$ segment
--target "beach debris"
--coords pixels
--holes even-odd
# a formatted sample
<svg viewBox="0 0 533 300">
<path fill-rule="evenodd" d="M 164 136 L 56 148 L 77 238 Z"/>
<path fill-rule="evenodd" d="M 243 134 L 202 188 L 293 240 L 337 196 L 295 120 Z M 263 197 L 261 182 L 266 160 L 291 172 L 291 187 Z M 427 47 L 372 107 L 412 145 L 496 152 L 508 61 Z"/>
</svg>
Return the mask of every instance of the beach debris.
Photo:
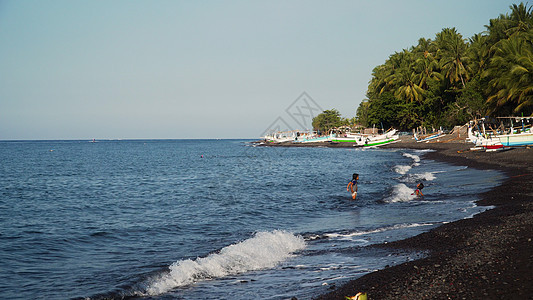
<svg viewBox="0 0 533 300">
<path fill-rule="evenodd" d="M 367 293 L 360 292 L 356 294 L 357 295 L 351 297 L 347 296 L 346 295 L 346 299 L 351 300 L 367 300 Z"/>
</svg>

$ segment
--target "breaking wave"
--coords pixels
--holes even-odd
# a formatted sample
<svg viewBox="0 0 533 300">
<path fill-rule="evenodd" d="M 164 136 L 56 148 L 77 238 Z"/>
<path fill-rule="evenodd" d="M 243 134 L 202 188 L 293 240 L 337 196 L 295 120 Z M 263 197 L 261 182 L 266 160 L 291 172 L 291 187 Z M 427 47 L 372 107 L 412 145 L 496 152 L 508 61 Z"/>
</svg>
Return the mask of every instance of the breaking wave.
<svg viewBox="0 0 533 300">
<path fill-rule="evenodd" d="M 293 255 L 292 253 L 304 249 L 306 244 L 303 238 L 282 230 L 277 230 L 270 232 L 257 232 L 254 237 L 226 247 L 222 249 L 217 253 L 211 254 L 206 257 L 198 258 L 194 260 L 189 259 L 177 261 L 169 267 L 169 271 L 152 279 L 148 285 L 144 294 L 152 296 L 165 293 L 175 288 L 189 285 L 196 282 L 238 274 L 250 271 L 271 268 Z"/>
<path fill-rule="evenodd" d="M 410 183 L 414 183 L 418 182 L 422 180 L 427 181 L 431 181 L 435 179 L 436 179 L 435 172 L 426 172 L 422 173 L 414 174 L 409 174 L 404 178 L 401 180 Z"/>
<path fill-rule="evenodd" d="M 384 202 L 389 203 L 401 202 L 405 202 L 410 201 L 416 198 L 417 196 L 412 193 L 414 193 L 414 189 L 409 187 L 406 185 L 402 183 L 395 185 L 392 190 L 391 195 L 387 198 L 384 199 Z"/>
<path fill-rule="evenodd" d="M 407 153 L 403 153 L 403 156 L 413 159 L 413 160 L 415 163 L 419 163 L 421 159 L 420 158 L 419 156 L 413 154 Z"/>
<path fill-rule="evenodd" d="M 419 156 L 417 155 L 412 154 L 408 153 L 403 153 L 403 156 L 409 158 L 411 158 L 413 161 L 414 162 L 410 165 L 398 165 L 394 167 L 394 171 L 399 174 L 404 175 L 411 170 L 413 166 L 419 166 L 421 160 Z"/>
<path fill-rule="evenodd" d="M 407 173 L 412 167 L 407 165 L 398 165 L 394 167 L 394 171 L 399 174 L 403 175 Z"/>
</svg>

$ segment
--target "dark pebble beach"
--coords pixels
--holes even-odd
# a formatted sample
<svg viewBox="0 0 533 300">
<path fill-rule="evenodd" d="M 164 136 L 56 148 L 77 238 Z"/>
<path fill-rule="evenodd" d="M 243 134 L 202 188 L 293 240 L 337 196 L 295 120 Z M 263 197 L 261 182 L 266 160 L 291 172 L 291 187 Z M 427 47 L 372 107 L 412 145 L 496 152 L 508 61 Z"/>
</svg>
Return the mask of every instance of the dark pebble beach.
<svg viewBox="0 0 533 300">
<path fill-rule="evenodd" d="M 386 268 L 363 276 L 335 288 L 327 294 L 321 295 L 315 299 L 345 299 L 360 292 L 366 292 L 370 299 L 533 299 L 533 149 L 525 147 L 498 152 L 476 152 L 468 150 L 474 145 L 460 140 L 450 141 L 438 141 L 431 143 L 416 143 L 412 138 L 404 137 L 397 143 L 385 146 L 391 148 L 432 149 L 437 151 L 425 153 L 424 158 L 452 163 L 478 169 L 492 169 L 504 172 L 508 177 L 502 184 L 481 195 L 477 204 L 496 207 L 470 218 L 449 223 L 409 239 L 379 245 L 375 247 L 386 247 L 390 249 L 424 251 L 428 254 L 421 259 Z"/>
</svg>

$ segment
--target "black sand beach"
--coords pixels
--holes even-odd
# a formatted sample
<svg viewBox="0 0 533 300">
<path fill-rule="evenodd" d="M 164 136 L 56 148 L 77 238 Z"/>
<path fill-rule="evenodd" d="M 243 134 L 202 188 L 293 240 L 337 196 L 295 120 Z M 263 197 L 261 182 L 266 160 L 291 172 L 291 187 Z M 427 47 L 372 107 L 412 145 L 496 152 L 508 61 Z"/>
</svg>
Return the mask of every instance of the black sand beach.
<svg viewBox="0 0 533 300">
<path fill-rule="evenodd" d="M 411 139 L 405 137 L 402 141 L 384 147 L 393 148 L 432 149 L 437 151 L 426 153 L 424 158 L 438 160 L 479 169 L 492 169 L 501 171 L 508 175 L 508 179 L 501 185 L 481 195 L 478 205 L 492 205 L 497 207 L 470 218 L 446 224 L 428 232 L 408 239 L 376 246 L 396 249 L 408 249 L 430 251 L 426 258 L 405 263 L 365 275 L 315 299 L 343 299 L 361 292 L 366 292 L 369 299 L 533 299 L 533 149 L 518 148 L 507 151 L 487 153 L 468 151 L 472 145 L 458 139 L 454 141 L 429 143 L 416 143 Z"/>
</svg>

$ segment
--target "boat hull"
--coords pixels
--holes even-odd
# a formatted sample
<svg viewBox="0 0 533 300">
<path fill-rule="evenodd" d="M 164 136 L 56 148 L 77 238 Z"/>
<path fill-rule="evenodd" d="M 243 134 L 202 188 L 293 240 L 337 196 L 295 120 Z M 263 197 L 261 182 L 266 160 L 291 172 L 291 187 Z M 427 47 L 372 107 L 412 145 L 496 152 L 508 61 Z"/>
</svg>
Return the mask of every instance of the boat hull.
<svg viewBox="0 0 533 300">
<path fill-rule="evenodd" d="M 336 137 L 338 138 L 334 138 L 330 141 L 334 142 L 339 143 L 357 143 L 357 139 L 355 138 L 349 137 L 351 138 Z"/>
<path fill-rule="evenodd" d="M 502 144 L 505 146 L 522 146 L 533 145 L 533 133 L 524 133 L 522 134 L 517 134 L 503 135 L 497 136 Z"/>
<path fill-rule="evenodd" d="M 380 146 L 392 143 L 396 141 L 398 139 L 396 138 L 390 138 L 390 139 L 375 141 L 371 141 L 363 145 L 360 146 L 364 147 Z"/>
</svg>

